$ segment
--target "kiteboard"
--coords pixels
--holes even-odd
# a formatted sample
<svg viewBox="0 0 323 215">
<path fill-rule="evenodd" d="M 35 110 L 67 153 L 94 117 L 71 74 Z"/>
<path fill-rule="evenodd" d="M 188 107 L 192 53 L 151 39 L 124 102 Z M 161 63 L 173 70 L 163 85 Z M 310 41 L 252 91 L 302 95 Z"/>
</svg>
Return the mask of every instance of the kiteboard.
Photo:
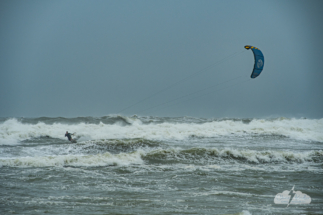
<svg viewBox="0 0 323 215">
<path fill-rule="evenodd" d="M 77 143 L 78 142 L 74 139 L 73 139 L 69 142 L 73 143 Z"/>
</svg>

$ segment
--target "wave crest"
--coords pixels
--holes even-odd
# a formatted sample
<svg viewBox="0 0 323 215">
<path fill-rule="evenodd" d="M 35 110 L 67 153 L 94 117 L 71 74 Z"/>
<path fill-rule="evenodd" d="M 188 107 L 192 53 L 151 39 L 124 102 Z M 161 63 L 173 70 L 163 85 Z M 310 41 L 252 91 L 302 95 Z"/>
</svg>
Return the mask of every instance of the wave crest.
<svg viewBox="0 0 323 215">
<path fill-rule="evenodd" d="M 317 150 L 306 152 L 278 151 L 267 150 L 265 151 L 248 150 L 244 149 L 231 149 L 227 148 L 223 149 L 211 148 L 212 149 L 198 148 L 185 149 L 175 148 L 169 148 L 167 149 L 161 149 L 153 150 L 145 155 L 144 158 L 149 160 L 153 162 L 190 162 L 195 161 L 199 163 L 215 162 L 230 161 L 230 160 L 244 163 L 245 162 L 258 164 L 261 163 L 292 163 L 315 162 L 323 162 L 323 150 Z"/>
</svg>

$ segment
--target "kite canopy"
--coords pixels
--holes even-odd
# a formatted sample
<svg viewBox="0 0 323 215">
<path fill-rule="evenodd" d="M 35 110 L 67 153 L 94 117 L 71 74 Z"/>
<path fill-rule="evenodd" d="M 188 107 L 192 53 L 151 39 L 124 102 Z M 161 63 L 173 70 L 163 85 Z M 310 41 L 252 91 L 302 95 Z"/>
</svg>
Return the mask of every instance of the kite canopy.
<svg viewBox="0 0 323 215">
<path fill-rule="evenodd" d="M 259 76 L 263 69 L 264 65 L 264 57 L 261 51 L 257 48 L 253 46 L 247 45 L 245 47 L 247 50 L 250 49 L 253 51 L 255 61 L 254 66 L 253 73 L 252 71 L 251 78 L 257 78 L 255 77 Z"/>
</svg>

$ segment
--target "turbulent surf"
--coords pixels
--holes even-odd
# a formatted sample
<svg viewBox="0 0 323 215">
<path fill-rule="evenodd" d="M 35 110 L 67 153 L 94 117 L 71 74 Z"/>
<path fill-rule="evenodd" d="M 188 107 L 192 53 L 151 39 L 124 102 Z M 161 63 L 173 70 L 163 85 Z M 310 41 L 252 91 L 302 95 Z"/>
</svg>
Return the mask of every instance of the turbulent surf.
<svg viewBox="0 0 323 215">
<path fill-rule="evenodd" d="M 210 119 L 187 117 L 151 117 L 111 115 L 103 117 L 54 118 L 0 118 L 0 193 L 1 215 L 14 212 L 20 214 L 81 214 L 87 211 L 94 214 L 121 213 L 130 209 L 135 214 L 258 214 L 270 213 L 290 214 L 290 211 L 274 203 L 275 195 L 294 186 L 312 197 L 312 204 L 294 207 L 292 213 L 320 213 L 323 196 L 320 191 L 323 187 L 321 182 L 323 158 L 323 119 L 287 118 L 253 119 Z M 64 135 L 66 131 L 76 133 L 77 144 L 70 143 Z"/>
</svg>

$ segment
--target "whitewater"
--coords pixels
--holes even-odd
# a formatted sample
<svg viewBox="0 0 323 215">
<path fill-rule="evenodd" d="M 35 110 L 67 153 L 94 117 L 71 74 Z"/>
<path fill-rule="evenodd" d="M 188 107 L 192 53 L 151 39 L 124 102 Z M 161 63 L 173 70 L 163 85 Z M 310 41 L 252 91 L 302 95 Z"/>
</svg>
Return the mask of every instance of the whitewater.
<svg viewBox="0 0 323 215">
<path fill-rule="evenodd" d="M 87 117 L 65 118 L 61 117 L 21 118 L 0 118 L 0 214 L 178 214 L 322 214 L 323 210 L 323 167 L 323 119 L 289 118 L 267 118 L 261 119 L 169 117 L 108 115 L 103 117 Z M 291 190 L 294 185 L 295 190 L 308 194 L 312 200 L 310 204 L 283 205 L 274 203 L 275 196 L 279 193 Z M 70 143 L 64 135 L 66 131 L 73 133 L 77 143 Z"/>
</svg>

